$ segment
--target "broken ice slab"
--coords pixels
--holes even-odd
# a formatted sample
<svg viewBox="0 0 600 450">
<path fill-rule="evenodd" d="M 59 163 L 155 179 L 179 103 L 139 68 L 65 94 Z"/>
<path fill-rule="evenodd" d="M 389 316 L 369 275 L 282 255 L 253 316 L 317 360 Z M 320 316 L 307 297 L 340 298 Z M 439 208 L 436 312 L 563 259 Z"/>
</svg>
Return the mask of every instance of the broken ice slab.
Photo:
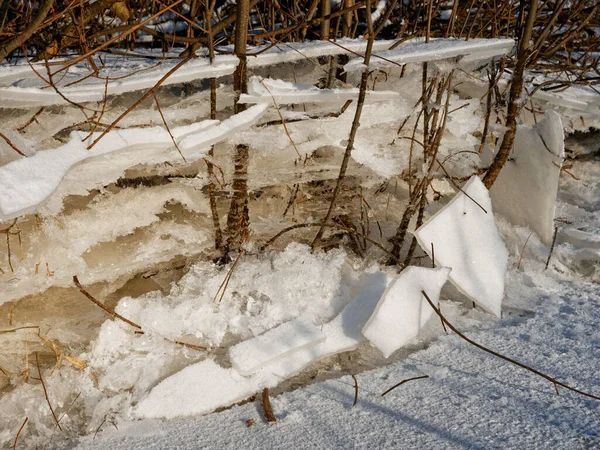
<svg viewBox="0 0 600 450">
<path fill-rule="evenodd" d="M 380 52 L 372 57 L 369 66 L 370 71 L 379 68 L 396 66 L 401 64 L 434 61 L 464 56 L 472 60 L 490 58 L 503 55 L 511 51 L 515 42 L 511 39 L 472 39 L 468 40 L 458 39 L 433 39 L 426 43 L 424 38 L 416 38 L 403 43 L 395 49 Z M 355 58 L 344 66 L 345 72 L 361 71 L 365 69 L 362 58 Z"/>
<path fill-rule="evenodd" d="M 21 108 L 27 108 L 62 104 L 103 101 L 106 95 L 116 95 L 124 93 L 154 87 L 180 60 L 164 60 L 159 66 L 154 61 L 152 66 L 142 68 L 136 67 L 140 61 L 132 64 L 129 72 L 136 71 L 136 76 L 123 75 L 119 78 L 115 73 L 108 74 L 114 81 L 107 81 L 102 77 L 81 77 L 79 82 L 69 87 L 75 80 L 66 76 L 64 81 L 56 83 L 60 90 L 60 94 L 52 89 L 47 89 L 47 85 L 37 86 L 31 86 L 32 82 L 26 83 L 24 87 L 18 86 L 0 87 L 0 98 L 4 107 Z M 230 55 L 217 55 L 212 64 L 208 58 L 194 58 L 174 72 L 160 84 L 163 86 L 187 82 L 200 79 L 225 76 L 233 73 L 239 61 L 237 57 Z M 62 78 L 66 74 L 62 73 L 55 73 L 57 79 Z M 72 72 L 81 74 L 81 67 Z"/>
<path fill-rule="evenodd" d="M 342 102 L 344 101 L 357 99 L 359 95 L 359 89 L 355 88 L 337 89 L 321 89 L 312 85 L 291 83 L 281 80 L 266 78 L 262 79 L 255 76 L 249 80 L 248 87 L 248 94 L 241 94 L 239 100 L 240 103 L 252 104 L 263 103 L 281 105 L 287 104 L 316 103 L 338 101 Z M 397 92 L 389 91 L 368 91 L 366 97 L 365 101 L 383 101 L 399 99 L 401 95 Z"/>
<path fill-rule="evenodd" d="M 73 188 L 79 192 L 83 189 L 91 189 L 101 187 L 119 177 L 126 169 L 141 162 L 149 163 L 180 160 L 181 156 L 175 149 L 169 133 L 161 127 L 148 128 L 142 133 L 135 129 L 117 130 L 110 131 L 92 148 L 88 151 L 87 146 L 100 136 L 99 132 L 93 134 L 84 142 L 85 133 L 73 132 L 68 143 L 55 149 L 41 151 L 30 157 L 17 160 L 0 167 L 0 222 L 32 212 L 55 191 L 69 171 L 75 166 L 94 161 L 99 163 L 100 169 L 95 168 L 73 182 Z M 268 110 L 268 105 L 256 105 L 221 122 L 209 120 L 186 126 L 174 128 L 172 132 L 182 154 L 189 159 L 197 159 L 203 156 L 210 146 L 228 138 L 237 132 L 254 124 Z M 61 196 L 69 195 L 69 189 L 62 189 Z M 102 163 L 101 159 L 109 154 L 111 159 Z"/>
<path fill-rule="evenodd" d="M 477 176 L 473 176 L 462 188 L 451 201 L 419 228 L 414 233 L 421 247 L 430 257 L 434 256 L 435 264 L 451 268 L 449 279 L 457 289 L 477 304 L 500 318 L 508 253 L 494 220 L 489 192 Z"/>
<path fill-rule="evenodd" d="M 546 245 L 550 245 L 553 237 L 554 229 L 554 219 L 559 180 L 564 154 L 564 135 L 562 122 L 559 114 L 551 110 L 546 112 L 545 118 L 532 128 L 519 126 L 516 133 L 514 149 L 491 189 L 490 194 L 494 210 L 515 225 L 527 226 L 538 235 Z"/>
<path fill-rule="evenodd" d="M 326 335 L 305 318 L 299 318 L 280 325 L 255 338 L 244 341 L 230 348 L 229 355 L 233 367 L 242 375 L 250 375 L 265 365 L 276 360 L 301 349 L 313 346 L 325 340 Z"/>
<path fill-rule="evenodd" d="M 192 365 L 160 382 L 138 405 L 134 414 L 142 418 L 169 418 L 209 413 L 221 407 L 226 407 L 243 400 L 265 388 L 272 388 L 314 363 L 328 356 L 356 349 L 365 339 L 361 331 L 377 304 L 387 285 L 387 275 L 377 272 L 369 277 L 364 287 L 343 311 L 331 321 L 323 325 L 321 332 L 327 337 L 321 343 L 290 353 L 265 365 L 251 376 L 243 376 L 233 368 L 227 369 L 220 366 L 212 360 L 206 360 Z"/>
<path fill-rule="evenodd" d="M 362 330 L 364 336 L 387 357 L 416 337 L 421 329 L 433 314 L 432 308 L 428 303 L 421 291 L 425 291 L 432 302 L 437 306 L 441 290 L 447 279 L 451 269 L 444 267 L 433 269 L 411 266 L 402 271 L 398 278 L 391 283 L 381 298 L 374 312 Z"/>
</svg>

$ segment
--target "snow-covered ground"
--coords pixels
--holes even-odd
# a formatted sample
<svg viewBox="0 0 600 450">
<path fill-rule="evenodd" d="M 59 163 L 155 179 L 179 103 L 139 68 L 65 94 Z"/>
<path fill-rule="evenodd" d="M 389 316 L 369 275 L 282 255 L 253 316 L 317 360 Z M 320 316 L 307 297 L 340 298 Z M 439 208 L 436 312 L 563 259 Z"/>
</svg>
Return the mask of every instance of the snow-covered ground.
<svg viewBox="0 0 600 450">
<path fill-rule="evenodd" d="M 543 153 L 551 147 L 547 171 L 554 179 L 525 195 L 490 196 L 474 174 L 483 164 L 478 154 L 486 83 L 466 73 L 480 66 L 463 59 L 449 103 L 448 125 L 438 157 L 448 172 L 468 183 L 458 192 L 441 172 L 435 172 L 425 225 L 415 234 L 422 247 L 413 263 L 422 267 L 398 273 L 376 246 L 330 235 L 327 249 L 312 253 L 306 244 L 317 230 L 310 227 L 287 234 L 264 252 L 259 246 L 286 226 L 319 220 L 326 208 L 354 114 L 354 105 L 333 116 L 356 91 L 347 86 L 328 91 L 311 88 L 323 74 L 314 61 L 297 63 L 292 77 L 288 66 L 254 67 L 256 105 L 246 112 L 247 120 L 231 114 L 232 86 L 223 83 L 218 90 L 219 122 L 208 121 L 208 90 L 198 81 L 195 93 L 182 98 L 175 86 L 158 91 L 163 111 L 148 103 L 134 111 L 91 152 L 80 141 L 90 129 L 68 134 L 81 117 L 75 106 L 53 106 L 44 110 L 23 133 L 15 131 L 37 111 L 3 110 L 2 131 L 30 157 L 22 158 L 0 140 L 0 219 L 4 230 L 19 216 L 10 239 L 12 254 L 0 245 L 0 350 L 0 355 L 0 444 L 10 446 L 27 416 L 18 445 L 46 448 L 592 448 L 600 446 L 600 402 L 560 388 L 557 396 L 553 384 L 471 346 L 452 333 L 446 333 L 420 293 L 423 288 L 433 300 L 440 303 L 442 314 L 474 340 L 581 390 L 600 397 L 600 158 L 596 133 L 567 139 L 568 173 L 554 167 L 563 163 L 562 139 L 545 139 L 598 124 L 597 112 L 554 107 L 559 113 L 534 128 L 520 127 L 521 145 Z M 422 74 L 418 66 L 391 66 L 372 74 L 372 101 L 365 105 L 337 218 L 367 216 L 371 238 L 388 248 L 407 201 L 409 163 L 417 175 L 426 170 L 422 160 L 408 158 Z M 218 175 L 217 199 L 223 220 L 232 176 L 231 157 L 235 143 L 250 144 L 250 215 L 254 240 L 237 262 L 220 266 L 211 262 L 213 239 L 205 163 L 209 146 L 215 143 L 213 160 L 224 171 Z M 491 210 L 506 199 L 541 208 L 545 215 L 528 226 L 545 230 L 541 238 L 506 212 L 513 223 Z M 72 285 L 75 274 L 94 296 L 144 330 L 107 316 Z M 139 94 L 129 93 L 109 99 L 103 121 L 113 121 Z M 277 425 L 265 422 L 259 400 L 263 387 L 269 387 Z M 521 181 L 531 162 L 514 155 L 511 180 Z M 183 161 L 161 127 L 163 114 L 188 161 Z M 448 72 L 457 61 L 442 61 L 433 50 L 430 71 Z M 557 241 L 547 269 L 549 230 L 558 225 Z M 298 54 L 294 49 L 269 56 L 277 63 Z M 429 376 L 403 384 L 382 397 L 382 393 L 404 379 Z M 39 356 L 44 385 L 39 382 L 34 352 Z M 348 85 L 356 85 L 358 72 L 349 74 Z M 355 384 L 351 375 L 357 376 L 358 402 L 354 408 Z M 218 294 L 227 274 L 230 279 L 221 298 Z M 271 123 L 283 117 L 288 121 L 286 128 Z M 403 321 L 388 318 L 403 309 Z M 322 47 L 306 47 L 317 56 Z M 492 125 L 496 139 L 504 131 Z M 407 49 L 396 52 L 401 63 Z M 273 97 L 287 100 L 276 106 Z"/>
</svg>

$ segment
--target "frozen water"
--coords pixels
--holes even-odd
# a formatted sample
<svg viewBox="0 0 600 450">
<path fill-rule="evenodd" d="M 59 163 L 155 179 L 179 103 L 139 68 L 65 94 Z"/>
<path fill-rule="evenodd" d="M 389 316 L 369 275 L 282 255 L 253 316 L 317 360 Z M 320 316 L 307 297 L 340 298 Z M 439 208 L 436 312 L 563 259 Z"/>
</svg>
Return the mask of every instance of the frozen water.
<svg viewBox="0 0 600 450">
<path fill-rule="evenodd" d="M 145 418 L 174 417 L 209 413 L 218 408 L 228 406 L 245 399 L 265 388 L 272 388 L 312 364 L 327 356 L 356 349 L 365 339 L 360 331 L 373 311 L 386 286 L 387 277 L 381 273 L 375 273 L 367 281 L 365 286 L 347 307 L 334 320 L 322 326 L 322 334 L 327 338 L 317 345 L 303 348 L 262 366 L 259 371 L 248 377 L 243 376 L 234 369 L 225 369 L 211 360 L 202 361 L 186 368 L 158 384 L 138 405 L 135 415 Z"/>
<path fill-rule="evenodd" d="M 247 340 L 230 348 L 229 355 L 233 367 L 242 375 L 249 375 L 255 372 L 261 367 L 304 348 L 309 348 L 325 340 L 325 334 L 304 318 L 299 318 L 280 325 L 253 339 Z"/>
<path fill-rule="evenodd" d="M 75 165 L 79 165 L 88 159 L 112 153 L 126 153 L 135 152 L 135 163 L 126 155 L 124 159 L 125 164 L 119 164 L 119 157 L 110 157 L 110 168 L 120 176 L 124 170 L 141 160 L 149 162 L 148 150 L 155 151 L 160 161 L 181 159 L 166 130 L 156 126 L 141 133 L 137 130 L 112 130 L 90 150 L 85 147 L 101 134 L 96 132 L 85 142 L 81 142 L 85 135 L 81 132 L 73 132 L 69 143 L 61 147 L 36 153 L 34 156 L 14 161 L 0 168 L 0 222 L 32 211 L 55 191 L 68 171 Z M 254 124 L 265 112 L 269 105 L 257 105 L 241 113 L 233 116 L 220 123 L 216 121 L 204 121 L 194 125 L 174 129 L 173 133 L 183 154 L 190 159 L 200 158 L 212 145 L 229 137 L 239 131 Z M 87 188 L 99 187 L 97 181 Z M 76 187 L 81 190 L 83 180 Z M 104 179 L 101 183 L 113 181 Z M 165 150 L 172 148 L 167 155 Z"/>
<path fill-rule="evenodd" d="M 357 99 L 359 94 L 359 89 L 355 88 L 339 89 L 320 89 L 313 85 L 292 83 L 281 80 L 277 80 L 269 78 L 262 79 L 255 76 L 248 81 L 248 89 L 249 93 L 240 95 L 239 102 L 252 104 L 261 103 L 271 104 L 274 102 L 278 105 L 307 103 L 340 102 Z M 366 97 L 365 101 L 383 101 L 396 100 L 400 98 L 399 92 L 385 91 L 368 91 Z"/>
<path fill-rule="evenodd" d="M 564 153 L 564 137 L 562 121 L 559 114 L 551 110 L 546 112 L 545 118 L 532 128 L 518 126 L 513 152 L 510 158 L 502 169 L 490 192 L 494 210 L 505 217 L 513 224 L 526 226 L 539 235 L 543 242 L 550 246 L 553 235 L 555 210 L 559 179 Z"/>
<path fill-rule="evenodd" d="M 460 291 L 486 310 L 500 317 L 504 288 L 504 281 L 508 259 L 508 253 L 494 220 L 491 202 L 488 191 L 477 176 L 473 176 L 453 199 L 418 229 L 414 233 L 420 245 L 430 257 L 434 254 L 435 264 L 451 268 L 449 279 Z"/>
<path fill-rule="evenodd" d="M 447 280 L 450 269 L 444 267 L 436 269 L 432 269 L 420 267 L 408 267 L 391 283 L 381 298 L 373 314 L 369 319 L 362 331 L 365 337 L 387 357 L 416 337 L 421 329 L 432 315 L 433 311 L 421 291 L 425 291 L 433 303 L 437 306 L 441 289 Z"/>
<path fill-rule="evenodd" d="M 461 56 L 467 56 L 471 59 L 483 59 L 503 55 L 511 51 L 515 42 L 511 39 L 472 39 L 468 40 L 456 39 L 433 39 L 427 44 L 423 38 L 415 38 L 404 43 L 395 49 L 381 52 L 376 57 L 372 57 L 369 66 L 370 70 L 402 64 L 441 60 Z M 344 66 L 346 72 L 360 71 L 364 70 L 363 58 L 355 58 Z"/>
</svg>

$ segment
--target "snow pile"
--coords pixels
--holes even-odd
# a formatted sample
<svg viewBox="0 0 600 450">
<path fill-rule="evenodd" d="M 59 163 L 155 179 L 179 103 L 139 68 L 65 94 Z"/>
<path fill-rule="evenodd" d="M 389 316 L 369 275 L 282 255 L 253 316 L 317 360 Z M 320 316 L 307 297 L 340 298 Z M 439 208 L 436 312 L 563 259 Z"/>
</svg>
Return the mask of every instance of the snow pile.
<svg viewBox="0 0 600 450">
<path fill-rule="evenodd" d="M 253 104 L 262 103 L 281 105 L 287 104 L 343 102 L 349 100 L 354 100 L 358 98 L 359 92 L 359 88 L 335 89 L 321 89 L 312 85 L 292 83 L 281 80 L 266 78 L 262 79 L 255 76 L 250 78 L 248 85 L 248 94 L 240 94 L 239 103 Z M 397 100 L 400 96 L 399 92 L 385 91 L 368 91 L 366 96 L 365 101 L 382 101 Z"/>
<path fill-rule="evenodd" d="M 142 131 L 133 129 L 123 130 L 114 130 L 108 133 L 91 150 L 86 149 L 101 133 L 95 132 L 84 142 L 85 134 L 81 132 L 73 132 L 70 142 L 62 147 L 37 153 L 33 157 L 21 159 L 0 167 L 0 221 L 4 221 L 32 211 L 53 193 L 67 172 L 74 166 L 78 165 L 91 158 L 104 156 L 116 152 L 135 152 L 136 162 L 142 157 L 148 162 L 148 149 L 158 153 L 161 161 L 174 160 L 181 157 L 175 149 L 170 136 L 161 126 Z M 202 157 L 211 145 L 228 138 L 237 132 L 254 124 L 264 113 L 269 105 L 258 105 L 219 123 L 215 121 L 204 121 L 190 126 L 175 128 L 172 133 L 183 155 L 193 160 Z M 121 164 L 118 158 L 110 158 L 111 169 L 120 175 L 131 165 L 129 157 L 124 159 L 125 165 Z M 86 186 L 78 185 L 78 189 L 86 188 L 90 189 L 98 186 L 98 181 L 91 179 Z M 102 181 L 108 183 L 111 179 Z"/>
<path fill-rule="evenodd" d="M 550 246 L 554 231 L 554 220 L 559 179 L 564 155 L 564 137 L 562 121 L 559 114 L 551 110 L 546 112 L 546 117 L 532 128 L 519 126 L 516 133 L 514 149 L 511 157 L 502 169 L 490 192 L 494 210 L 505 217 L 513 224 L 526 226 L 539 235 L 543 242 Z"/>
<path fill-rule="evenodd" d="M 276 328 L 255 339 L 251 339 L 231 348 L 230 353 L 234 368 L 226 369 L 210 359 L 189 366 L 158 384 L 138 405 L 135 410 L 136 416 L 144 418 L 169 418 L 210 413 L 221 407 L 225 407 L 246 399 L 265 388 L 272 388 L 327 356 L 356 349 L 365 339 L 360 331 L 373 311 L 386 286 L 386 276 L 381 273 L 374 273 L 366 282 L 364 287 L 336 318 L 322 326 L 320 332 L 304 320 L 293 321 Z M 261 369 L 245 377 L 235 368 L 242 359 L 253 372 L 258 362 Z M 286 340 L 284 345 L 277 344 L 273 339 Z M 310 338 L 306 339 L 308 329 Z"/>
<path fill-rule="evenodd" d="M 448 268 L 431 269 L 419 267 L 408 267 L 392 282 L 383 295 L 374 312 L 362 331 L 365 337 L 387 357 L 418 335 L 419 331 L 433 314 L 433 310 L 424 297 L 422 291 L 426 292 L 434 305 L 438 305 L 440 292 L 447 279 L 450 272 Z"/>
<path fill-rule="evenodd" d="M 434 259 L 435 264 L 451 268 L 449 278 L 456 288 L 486 310 L 500 317 L 504 288 L 504 280 L 507 267 L 508 253 L 494 220 L 491 202 L 488 191 L 477 176 L 473 176 L 453 199 L 424 224 L 414 233 L 420 245 L 427 254 Z"/>
</svg>

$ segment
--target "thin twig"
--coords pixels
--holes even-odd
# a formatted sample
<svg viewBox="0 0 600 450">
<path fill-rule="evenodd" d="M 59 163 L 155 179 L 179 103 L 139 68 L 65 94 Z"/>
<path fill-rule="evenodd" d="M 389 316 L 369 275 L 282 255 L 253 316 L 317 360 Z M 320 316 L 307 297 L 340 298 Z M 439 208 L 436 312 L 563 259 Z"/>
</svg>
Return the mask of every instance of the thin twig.
<svg viewBox="0 0 600 450">
<path fill-rule="evenodd" d="M 272 409 L 269 396 L 269 388 L 264 388 L 262 392 L 262 404 L 264 412 L 265 418 L 269 423 L 276 423 L 277 421 Z"/>
<path fill-rule="evenodd" d="M 354 399 L 352 407 L 355 407 L 358 401 L 358 397 L 359 391 L 358 383 L 357 379 L 355 375 L 351 375 L 352 378 L 354 382 Z"/>
<path fill-rule="evenodd" d="M 19 437 L 20 434 L 24 428 L 28 421 L 28 417 L 26 417 L 24 421 L 18 431 L 15 438 L 13 446 L 13 450 L 16 450 Z"/>
<path fill-rule="evenodd" d="M 86 291 L 80 283 L 77 276 L 73 276 L 73 281 L 76 286 L 83 295 L 84 295 L 91 301 L 107 313 L 112 316 L 117 318 L 134 327 L 141 330 L 142 328 L 141 326 L 129 320 L 112 310 L 103 305 L 102 303 L 97 300 L 90 294 Z"/>
<path fill-rule="evenodd" d="M 53 408 L 49 399 L 49 398 L 45 383 L 42 376 L 39 360 L 38 354 L 36 351 L 36 363 L 38 371 L 40 381 L 42 385 L 47 403 L 49 407 L 57 427 L 58 427 L 60 431 L 63 431 L 57 418 Z"/>
<path fill-rule="evenodd" d="M 558 226 L 555 226 L 555 228 L 552 241 L 550 250 L 547 261 L 546 262 L 544 270 L 547 270 L 552 256 L 556 241 L 558 229 Z"/>
<path fill-rule="evenodd" d="M 408 382 L 416 380 L 429 378 L 429 375 L 423 375 L 425 376 L 421 376 L 405 379 L 393 386 L 381 394 L 382 397 L 403 384 L 407 383 Z"/>
</svg>

